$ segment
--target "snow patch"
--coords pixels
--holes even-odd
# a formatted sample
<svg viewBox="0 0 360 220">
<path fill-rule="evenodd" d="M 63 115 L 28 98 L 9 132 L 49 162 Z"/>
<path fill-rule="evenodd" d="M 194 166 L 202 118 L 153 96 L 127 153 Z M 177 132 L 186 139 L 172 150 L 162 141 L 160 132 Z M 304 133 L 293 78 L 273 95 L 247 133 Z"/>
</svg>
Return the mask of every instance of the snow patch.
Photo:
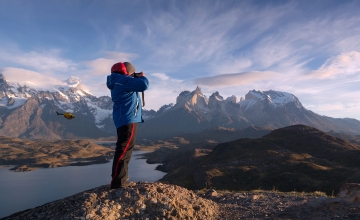
<svg viewBox="0 0 360 220">
<path fill-rule="evenodd" d="M 249 91 L 249 94 L 253 97 L 249 97 L 249 99 L 244 100 L 246 101 L 253 100 L 257 99 L 262 101 L 264 100 L 268 100 L 270 105 L 278 107 L 279 106 L 283 106 L 288 103 L 291 102 L 296 102 L 297 104 L 297 98 L 293 95 L 289 93 L 271 90 L 267 91 L 262 91 L 264 92 L 259 91 L 251 90 L 253 91 Z M 255 99 L 251 98 L 254 97 Z"/>
<path fill-rule="evenodd" d="M 103 125 L 96 125 L 99 129 L 103 129 L 105 127 L 104 123 Z"/>
<path fill-rule="evenodd" d="M 223 101 L 223 99 L 217 96 L 215 96 L 215 99 L 218 101 Z"/>
<path fill-rule="evenodd" d="M 94 112 L 92 112 L 95 117 L 95 124 L 99 124 L 100 123 L 106 118 L 112 115 L 112 110 L 101 109 L 101 108 L 94 104 L 90 102 L 87 102 L 88 107 L 93 111 Z"/>
<path fill-rule="evenodd" d="M 231 96 L 226 99 L 226 102 L 230 102 L 235 104 L 239 102 L 238 98 L 234 95 Z"/>
<path fill-rule="evenodd" d="M 8 100 L 8 98 L 7 97 L 3 97 L 0 101 L 0 105 L 1 107 L 5 107 L 9 109 L 13 109 L 21 106 L 24 105 L 27 100 L 27 98 L 24 98 L 12 97 L 14 100 L 15 101 L 13 105 L 7 106 Z"/>
<path fill-rule="evenodd" d="M 292 95 L 292 94 L 284 92 L 280 92 L 271 90 L 263 93 L 267 93 L 267 95 L 269 98 L 269 100 L 273 105 L 278 106 L 282 106 L 290 102 L 295 102 L 296 100 L 295 96 Z"/>
<path fill-rule="evenodd" d="M 61 109 L 65 111 L 74 109 L 74 107 L 72 103 L 69 103 L 58 100 L 55 104 L 57 106 Z"/>
<path fill-rule="evenodd" d="M 263 93 L 262 92 L 253 90 L 253 91 L 248 92 L 255 97 L 261 100 L 264 100 L 265 98 Z"/>
<path fill-rule="evenodd" d="M 81 90 L 77 90 L 77 93 L 81 96 L 86 96 L 86 94 L 84 94 Z"/>
<path fill-rule="evenodd" d="M 68 100 L 69 100 L 68 96 L 67 96 L 59 90 L 56 91 L 63 97 Z"/>
<path fill-rule="evenodd" d="M 246 110 L 255 104 L 257 101 L 253 100 L 245 100 L 239 103 L 241 108 L 244 110 Z"/>
<path fill-rule="evenodd" d="M 170 110 L 173 106 L 169 106 L 165 108 L 164 111 Z"/>
</svg>

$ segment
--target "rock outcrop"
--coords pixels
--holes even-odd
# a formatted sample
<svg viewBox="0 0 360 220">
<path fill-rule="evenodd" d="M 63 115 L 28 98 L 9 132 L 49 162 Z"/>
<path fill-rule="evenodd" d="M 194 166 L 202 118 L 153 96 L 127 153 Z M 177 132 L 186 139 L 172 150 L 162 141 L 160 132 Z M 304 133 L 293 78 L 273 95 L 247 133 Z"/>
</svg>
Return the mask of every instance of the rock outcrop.
<svg viewBox="0 0 360 220">
<path fill-rule="evenodd" d="M 360 206 L 356 203 L 349 203 L 339 198 L 329 197 L 321 192 L 306 193 L 293 191 L 287 193 L 275 191 L 265 191 L 261 190 L 251 191 L 216 191 L 212 189 L 193 192 L 177 186 L 157 182 L 153 183 L 140 182 L 127 189 L 110 190 L 108 186 L 102 186 L 53 202 L 31 209 L 16 213 L 1 220 L 43 219 L 44 220 L 63 219 L 118 220 L 130 219 L 139 220 L 165 220 L 188 219 L 200 220 L 227 219 L 317 219 L 321 220 L 336 219 L 360 219 Z"/>
<path fill-rule="evenodd" d="M 356 183 L 347 183 L 342 185 L 339 192 L 337 196 L 345 201 L 350 202 L 360 202 L 360 184 Z"/>
<path fill-rule="evenodd" d="M 215 202 L 199 197 L 193 192 L 181 187 L 172 185 L 164 184 L 159 182 L 153 183 L 139 182 L 133 186 L 125 189 L 120 189 L 110 190 L 108 185 L 92 189 L 54 202 L 48 203 L 42 206 L 11 215 L 5 220 L 36 219 L 90 219 L 95 220 L 136 219 L 208 219 L 206 220 L 218 219 L 219 207 Z"/>
</svg>

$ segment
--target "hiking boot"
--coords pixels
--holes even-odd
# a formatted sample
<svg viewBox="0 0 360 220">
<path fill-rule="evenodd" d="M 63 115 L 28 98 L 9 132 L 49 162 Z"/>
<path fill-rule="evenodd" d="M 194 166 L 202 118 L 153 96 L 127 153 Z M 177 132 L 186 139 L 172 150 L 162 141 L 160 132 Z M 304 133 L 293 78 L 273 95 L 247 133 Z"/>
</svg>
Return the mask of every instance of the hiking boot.
<svg viewBox="0 0 360 220">
<path fill-rule="evenodd" d="M 124 184 L 117 186 L 110 186 L 111 190 L 112 189 L 124 188 L 122 189 L 126 188 L 131 187 L 136 185 L 136 183 L 134 182 L 125 182 Z"/>
<path fill-rule="evenodd" d="M 120 188 L 126 188 L 131 187 L 136 185 L 136 183 L 134 182 L 125 182 L 124 184 L 119 187 Z"/>
</svg>

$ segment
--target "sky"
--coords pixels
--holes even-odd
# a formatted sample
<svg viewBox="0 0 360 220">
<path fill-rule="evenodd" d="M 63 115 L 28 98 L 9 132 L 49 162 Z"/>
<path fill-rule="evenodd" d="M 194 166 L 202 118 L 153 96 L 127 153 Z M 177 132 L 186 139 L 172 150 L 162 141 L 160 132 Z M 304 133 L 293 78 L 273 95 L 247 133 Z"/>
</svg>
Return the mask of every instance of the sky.
<svg viewBox="0 0 360 220">
<path fill-rule="evenodd" d="M 64 80 L 72 76 L 79 77 L 92 94 L 98 96 L 111 95 L 105 84 L 112 65 L 118 62 L 131 62 L 136 68 L 137 72 L 144 71 L 150 82 L 150 87 L 145 93 L 146 109 L 158 110 L 162 105 L 176 102 L 176 98 L 180 92 L 185 90 L 194 91 L 198 85 L 207 97 L 217 91 L 225 98 L 234 95 L 241 98 L 253 89 L 262 91 L 273 90 L 286 92 L 296 95 L 305 108 L 322 115 L 339 118 L 360 118 L 360 1 L 316 0 L 287 1 L 283 0 L 243 0 L 106 0 L 54 0 L 50 1 L 38 0 L 0 0 L 0 73 L 35 73 Z"/>
</svg>

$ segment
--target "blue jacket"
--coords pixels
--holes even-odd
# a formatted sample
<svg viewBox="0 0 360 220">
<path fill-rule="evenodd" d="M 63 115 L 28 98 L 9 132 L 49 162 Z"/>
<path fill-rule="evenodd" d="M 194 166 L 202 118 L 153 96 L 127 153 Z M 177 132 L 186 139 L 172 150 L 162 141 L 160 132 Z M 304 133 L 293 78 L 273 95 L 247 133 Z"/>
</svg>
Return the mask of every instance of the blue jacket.
<svg viewBox="0 0 360 220">
<path fill-rule="evenodd" d="M 107 76 L 107 86 L 111 91 L 111 97 L 114 104 L 113 107 L 113 117 L 114 123 L 117 128 L 124 125 L 135 122 L 143 122 L 142 115 L 142 104 L 141 99 L 138 92 L 142 92 L 148 89 L 149 83 L 148 79 L 143 76 L 139 78 L 135 78 L 131 76 L 116 73 L 112 73 L 111 75 Z"/>
</svg>

